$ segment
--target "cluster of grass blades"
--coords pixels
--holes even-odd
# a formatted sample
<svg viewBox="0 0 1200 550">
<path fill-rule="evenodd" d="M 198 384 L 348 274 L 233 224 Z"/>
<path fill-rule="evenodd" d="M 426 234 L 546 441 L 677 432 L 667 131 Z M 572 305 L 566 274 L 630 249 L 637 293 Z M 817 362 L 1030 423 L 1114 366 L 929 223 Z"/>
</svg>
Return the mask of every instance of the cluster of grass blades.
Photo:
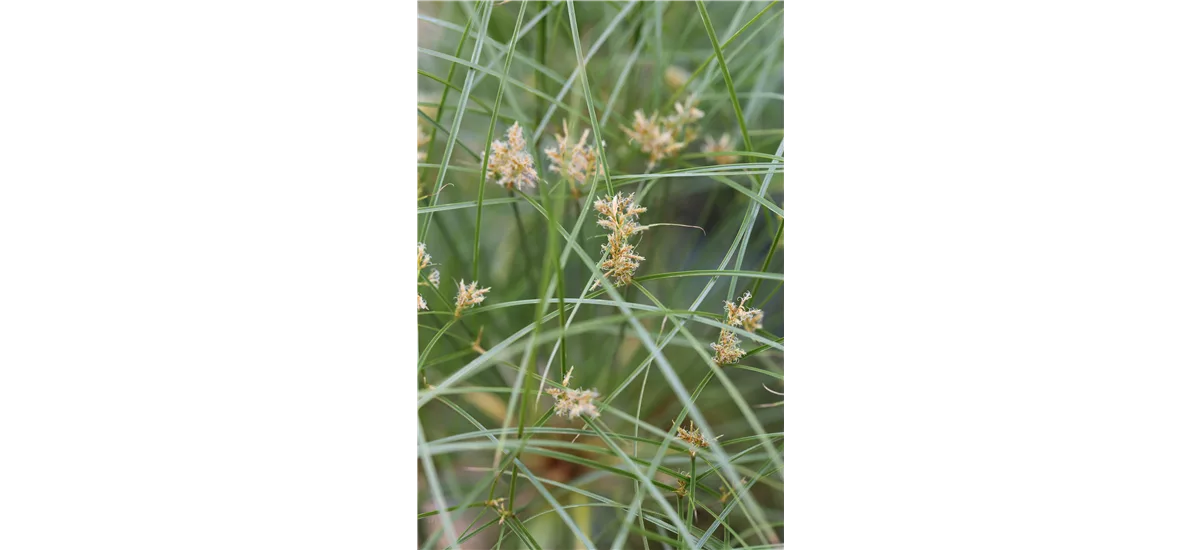
<svg viewBox="0 0 1200 550">
<path fill-rule="evenodd" d="M 418 166 L 418 234 L 433 265 L 419 271 L 418 358 L 420 548 L 779 548 L 783 540 L 783 174 L 784 176 L 782 2 L 515 2 L 420 2 L 418 121 L 423 137 Z M 667 117 L 690 96 L 704 113 L 687 144 L 648 170 L 648 157 L 623 128 L 635 127 L 635 111 Z M 629 239 L 641 262 L 626 285 L 598 266 L 611 257 L 594 203 L 621 193 L 645 209 Z M 538 178 L 533 187 L 497 185 L 484 169 L 513 122 L 520 126 Z M 575 139 L 588 130 L 596 167 L 582 183 L 551 170 L 547 153 L 564 123 Z M 730 322 L 725 304 L 748 294 L 747 306 L 763 312 L 761 325 Z M 732 335 L 745 350 L 737 363 L 716 364 L 712 347 L 721 335 Z M 489 289 L 474 305 L 459 301 L 459 281 Z"/>
</svg>

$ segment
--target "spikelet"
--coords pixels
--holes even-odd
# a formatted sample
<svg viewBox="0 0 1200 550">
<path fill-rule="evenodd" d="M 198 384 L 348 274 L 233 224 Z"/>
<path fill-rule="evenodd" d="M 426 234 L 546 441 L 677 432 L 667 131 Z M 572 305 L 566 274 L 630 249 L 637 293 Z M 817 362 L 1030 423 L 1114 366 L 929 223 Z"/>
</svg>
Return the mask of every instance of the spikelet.
<svg viewBox="0 0 1200 550">
<path fill-rule="evenodd" d="M 431 256 L 426 251 L 426 244 L 418 242 L 418 281 L 423 270 L 433 265 Z M 426 301 L 418 291 L 418 310 L 427 310 L 428 308 Z M 440 275 L 436 268 L 428 277 L 436 288 Z M 425 282 L 418 282 L 418 286 L 424 286 Z"/>
<path fill-rule="evenodd" d="M 739 347 L 740 340 L 730 331 L 726 329 L 722 329 L 717 342 L 710 344 L 715 353 L 713 360 L 718 365 L 727 365 L 736 363 L 747 353 Z"/>
<path fill-rule="evenodd" d="M 492 499 L 485 502 L 485 506 L 486 506 L 495 510 L 499 517 L 499 525 L 503 525 L 507 518 L 512 516 L 515 514 L 510 510 L 506 509 L 504 502 L 506 498 L 495 498 L 497 499 Z"/>
<path fill-rule="evenodd" d="M 418 273 L 432 264 L 432 258 L 426 251 L 426 244 L 418 242 Z"/>
<path fill-rule="evenodd" d="M 490 291 L 490 287 L 486 288 L 478 288 L 478 283 L 473 281 L 470 285 L 466 285 L 464 280 L 460 280 L 458 284 L 458 292 L 456 298 L 456 303 L 455 318 L 460 317 L 463 310 L 474 306 L 483 302 L 485 298 L 485 294 Z"/>
<path fill-rule="evenodd" d="M 688 444 L 689 446 L 689 453 L 694 457 L 700 449 L 707 448 L 711 442 L 702 435 L 699 429 L 695 427 L 694 422 L 692 422 L 690 431 L 685 429 L 681 425 L 677 427 L 677 434 L 676 438 Z"/>
<path fill-rule="evenodd" d="M 727 314 L 727 323 L 731 325 L 740 327 L 747 331 L 752 333 L 761 328 L 763 316 L 763 312 L 759 309 L 748 309 L 743 306 L 751 298 L 751 294 L 747 291 L 740 299 L 738 304 L 736 305 L 731 302 L 725 302 L 725 306 Z"/>
<path fill-rule="evenodd" d="M 639 144 L 642 152 L 648 154 L 649 158 L 647 170 L 652 170 L 662 159 L 675 156 L 696 138 L 697 134 L 695 124 L 704 116 L 704 112 L 697 108 L 695 95 L 691 95 L 682 103 L 675 103 L 675 113 L 663 118 L 656 112 L 647 118 L 642 110 L 635 110 L 633 128 L 621 127 L 632 142 Z"/>
<path fill-rule="evenodd" d="M 715 140 L 710 136 L 705 136 L 705 144 L 701 150 L 706 153 L 714 153 L 734 150 L 732 141 L 728 133 L 724 133 L 719 140 Z M 730 154 L 718 155 L 709 158 L 717 164 L 730 164 L 738 162 L 741 156 Z"/>
<path fill-rule="evenodd" d="M 697 123 L 706 114 L 697 108 L 695 95 L 689 95 L 682 105 L 676 101 L 675 106 L 676 113 L 667 118 L 667 125 L 685 147 L 696 139 L 698 135 Z"/>
<path fill-rule="evenodd" d="M 748 291 L 740 298 L 739 303 L 725 302 L 726 316 L 726 324 L 735 327 L 739 327 L 751 333 L 761 328 L 764 313 L 759 309 L 745 309 L 745 303 L 752 297 Z M 713 360 L 719 365 L 726 365 L 736 363 L 747 353 L 739 347 L 740 340 L 728 329 L 722 328 L 717 342 L 710 344 L 715 353 Z"/>
<path fill-rule="evenodd" d="M 696 108 L 696 95 L 690 95 L 682 104 L 676 103 L 676 114 L 667 117 L 667 126 L 674 130 L 693 124 L 704 118 L 704 111 Z"/>
<path fill-rule="evenodd" d="M 565 416 L 573 420 L 585 414 L 595 419 L 600 414 L 593 401 L 600 397 L 596 390 L 571 389 L 569 385 L 573 367 L 571 368 L 563 379 L 562 385 L 567 389 L 548 388 L 545 392 L 555 398 L 555 411 L 557 416 Z"/>
<path fill-rule="evenodd" d="M 534 188 L 538 180 L 538 175 L 535 169 L 532 156 L 525 150 L 526 144 L 520 124 L 515 122 L 507 131 L 507 142 L 493 141 L 490 154 L 487 155 L 486 175 L 500 185 L 510 189 Z"/>
<path fill-rule="evenodd" d="M 681 499 L 688 497 L 688 486 L 690 482 L 690 476 L 687 472 L 679 471 L 681 477 L 676 479 L 677 488 L 673 492 Z"/>
<path fill-rule="evenodd" d="M 584 129 L 578 142 L 571 142 L 570 135 L 565 119 L 563 121 L 563 134 L 555 134 L 557 147 L 543 150 L 551 161 L 550 171 L 559 173 L 572 184 L 572 190 L 576 184 L 586 185 L 591 178 L 596 175 L 603 175 L 603 167 L 599 165 L 597 152 L 596 148 L 585 145 L 591 129 Z"/>
<path fill-rule="evenodd" d="M 649 155 L 647 169 L 652 170 L 663 158 L 674 156 L 686 144 L 676 141 L 674 134 L 665 128 L 656 113 L 648 119 L 640 109 L 634 112 L 635 119 L 632 129 L 622 126 L 621 128 L 629 137 L 631 141 L 639 144 L 642 152 Z"/>
<path fill-rule="evenodd" d="M 603 250 L 607 257 L 599 264 L 599 268 L 604 271 L 603 276 L 610 279 L 614 285 L 618 287 L 632 283 L 632 276 L 644 258 L 634 253 L 634 246 L 628 242 L 632 236 L 646 229 L 637 222 L 638 215 L 646 211 L 645 207 L 640 207 L 635 203 L 633 193 L 624 198 L 619 191 L 615 196 L 595 201 L 594 207 L 601 217 L 597 223 L 610 232 Z M 598 279 L 592 288 L 601 286 Z"/>
</svg>

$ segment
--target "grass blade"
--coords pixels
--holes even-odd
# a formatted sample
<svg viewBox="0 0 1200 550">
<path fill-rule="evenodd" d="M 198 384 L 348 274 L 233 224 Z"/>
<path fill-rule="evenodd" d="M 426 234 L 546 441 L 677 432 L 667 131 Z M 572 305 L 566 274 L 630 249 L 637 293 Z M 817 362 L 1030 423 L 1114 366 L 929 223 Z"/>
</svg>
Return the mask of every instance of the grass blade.
<svg viewBox="0 0 1200 550">
<path fill-rule="evenodd" d="M 444 529 L 452 542 L 452 548 L 458 548 L 457 537 L 453 522 L 448 514 L 446 501 L 442 492 L 440 483 L 427 446 L 425 442 L 424 430 L 420 422 L 418 422 L 418 448 L 423 468 L 426 476 L 427 484 L 430 488 Z"/>
<path fill-rule="evenodd" d="M 467 73 L 462 92 L 460 96 L 458 108 L 455 112 L 455 117 L 451 127 L 447 142 L 452 143 L 456 142 L 465 110 L 466 104 L 477 74 L 477 70 L 471 68 Z M 486 36 L 487 27 L 494 2 L 484 1 L 481 6 L 482 12 L 481 19 L 483 23 L 472 54 L 472 63 L 476 63 L 479 58 L 484 41 L 481 37 Z M 453 147 L 447 147 L 442 159 L 440 168 L 429 205 L 436 205 L 444 182 L 448 172 L 446 168 L 449 164 L 453 151 Z M 433 217 L 432 213 L 425 221 L 419 233 L 419 241 L 424 241 Z"/>
<path fill-rule="evenodd" d="M 746 149 L 753 150 L 752 140 L 748 131 L 741 107 L 739 103 L 733 81 L 728 69 L 722 50 L 703 0 L 695 0 L 706 31 L 712 43 L 718 63 L 725 80 L 730 98 L 733 105 Z"/>
<path fill-rule="evenodd" d="M 487 166 L 491 151 L 491 147 L 486 145 L 491 143 L 495 128 L 501 100 L 504 94 L 513 57 L 515 53 L 519 32 L 528 2 L 527 0 L 521 2 L 521 6 L 508 48 L 502 75 L 497 92 L 490 122 L 488 126 L 482 165 Z M 484 191 L 486 187 L 486 170 L 480 170 L 476 210 L 472 268 L 472 280 L 479 281 L 480 232 L 482 227 L 482 216 L 484 197 Z M 478 40 L 483 40 L 482 35 Z"/>
</svg>

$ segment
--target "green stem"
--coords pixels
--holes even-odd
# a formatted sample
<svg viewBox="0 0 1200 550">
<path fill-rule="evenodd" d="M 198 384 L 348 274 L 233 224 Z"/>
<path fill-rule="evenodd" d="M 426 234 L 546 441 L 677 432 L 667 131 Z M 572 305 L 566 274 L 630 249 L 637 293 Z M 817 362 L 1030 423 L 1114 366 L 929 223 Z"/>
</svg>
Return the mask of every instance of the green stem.
<svg viewBox="0 0 1200 550">
<path fill-rule="evenodd" d="M 724 77 L 743 139 L 743 143 L 746 151 L 755 151 L 747 128 L 742 110 L 738 100 L 734 84 L 726 63 L 722 47 L 718 40 L 710 18 L 702 0 L 695 0 L 706 31 L 712 44 L 720 68 Z"/>
<path fill-rule="evenodd" d="M 685 502 L 685 496 L 680 496 L 677 502 L 677 514 L 682 518 L 684 514 Z M 686 532 L 681 530 L 678 534 L 678 541 L 681 547 L 685 544 L 686 538 Z"/>
<path fill-rule="evenodd" d="M 543 17 L 538 24 L 537 46 L 538 56 L 538 61 L 544 68 L 546 65 L 547 39 L 548 17 Z M 549 106 L 545 101 L 540 98 L 535 98 L 536 110 L 536 119 L 541 120 Z M 547 92 L 546 79 L 544 73 L 538 72 L 535 76 L 535 82 L 536 88 L 540 91 Z M 544 7 L 548 5 L 548 1 L 539 3 Z"/>
<path fill-rule="evenodd" d="M 515 462 L 511 467 L 508 501 L 508 507 L 511 509 L 515 508 L 515 494 L 516 482 L 518 478 L 517 473 L 517 467 Z"/>
<path fill-rule="evenodd" d="M 559 355 L 560 379 L 566 376 L 567 369 L 567 339 L 565 305 L 566 296 L 565 287 L 565 276 L 558 249 L 558 233 L 551 230 L 549 241 L 549 250 L 553 255 L 558 297 L 558 317 L 561 334 L 559 340 Z M 559 215 L 564 214 L 565 206 L 562 202 L 568 199 L 564 196 L 562 201 L 558 202 L 557 211 Z"/>
<path fill-rule="evenodd" d="M 627 324 L 623 324 L 619 327 L 616 339 L 616 344 L 614 349 L 612 362 L 613 368 L 617 368 L 617 362 L 625 336 L 625 332 L 628 326 Z M 598 382 L 599 387 L 607 387 L 609 373 L 612 369 L 604 369 Z M 631 287 L 627 286 L 623 289 L 623 299 L 628 301 Z"/>
<path fill-rule="evenodd" d="M 714 53 L 708 56 L 694 71 L 681 87 L 669 98 L 665 104 L 667 109 L 681 98 L 682 94 L 689 89 L 689 85 L 703 72 L 715 58 L 716 54 Z M 740 35 L 751 26 L 772 7 L 780 0 L 774 0 L 722 43 L 721 48 L 725 49 Z M 755 31 L 747 40 L 751 38 L 760 31 Z"/>
<path fill-rule="evenodd" d="M 596 136 L 597 141 L 601 141 L 603 135 L 597 119 L 591 93 L 585 62 L 583 58 L 583 52 L 580 42 L 574 7 L 574 0 L 566 0 L 573 43 L 575 50 L 580 79 L 594 136 Z M 606 147 L 601 146 L 596 148 L 604 175 L 603 175 L 607 191 L 610 196 L 614 193 L 611 178 L 611 168 L 607 160 Z"/>
<path fill-rule="evenodd" d="M 691 452 L 690 461 L 690 471 L 688 483 L 689 484 L 688 491 L 689 504 L 688 509 L 687 522 L 689 526 L 694 525 L 695 507 L 696 475 L 696 454 Z"/>
<path fill-rule="evenodd" d="M 519 244 L 526 261 L 526 265 L 534 266 L 533 256 L 528 245 L 526 233 L 521 217 L 520 213 L 515 202 L 510 204 L 513 211 L 513 215 L 517 229 Z M 510 189 L 508 192 L 509 196 L 515 198 L 514 192 Z"/>
</svg>

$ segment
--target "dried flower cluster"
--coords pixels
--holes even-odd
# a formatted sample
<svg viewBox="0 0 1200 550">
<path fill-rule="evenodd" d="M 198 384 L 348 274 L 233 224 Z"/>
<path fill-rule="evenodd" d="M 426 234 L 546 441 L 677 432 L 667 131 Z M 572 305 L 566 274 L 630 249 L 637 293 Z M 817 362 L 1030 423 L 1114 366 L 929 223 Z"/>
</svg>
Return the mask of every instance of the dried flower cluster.
<svg viewBox="0 0 1200 550">
<path fill-rule="evenodd" d="M 544 150 L 551 161 L 549 170 L 560 174 L 571 183 L 573 191 L 576 184 L 585 185 L 595 175 L 603 175 L 603 167 L 599 165 L 597 152 L 596 148 L 586 145 L 590 130 L 584 129 L 578 142 L 571 141 L 566 121 L 563 119 L 563 131 L 561 135 L 556 133 L 557 148 L 548 148 Z"/>
<path fill-rule="evenodd" d="M 594 208 L 602 217 L 597 223 L 610 232 L 603 250 L 607 257 L 598 265 L 604 272 L 604 277 L 610 278 L 616 287 L 630 284 L 634 273 L 644 258 L 634 254 L 634 247 L 628 241 L 635 234 L 647 228 L 637 223 L 638 215 L 646 210 L 633 202 L 633 193 L 624 198 L 619 191 L 615 197 L 607 197 L 594 203 Z M 596 281 L 594 288 L 600 286 L 600 281 Z"/>
<path fill-rule="evenodd" d="M 538 175 L 534 167 L 533 157 L 525 150 L 526 144 L 521 127 L 515 122 L 507 131 L 507 142 L 493 141 L 490 154 L 487 158 L 486 172 L 488 177 L 494 179 L 498 184 L 510 189 L 514 188 L 518 189 L 531 188 L 535 187 L 538 180 Z"/>
<path fill-rule="evenodd" d="M 676 102 L 675 113 L 663 118 L 656 112 L 647 118 L 642 110 L 635 110 L 633 128 L 621 127 L 631 141 L 639 144 L 642 152 L 649 154 L 648 170 L 652 170 L 660 160 L 677 154 L 697 137 L 696 123 L 706 114 L 695 106 L 696 98 L 691 94 L 683 104 Z"/>
<path fill-rule="evenodd" d="M 693 421 L 690 430 L 686 430 L 681 425 L 677 427 L 677 434 L 676 438 L 690 445 L 689 452 L 692 456 L 696 455 L 699 449 L 708 448 L 710 441 L 705 438 L 695 426 Z"/>
<path fill-rule="evenodd" d="M 463 310 L 474 306 L 483 302 L 485 298 L 485 294 L 490 291 L 490 287 L 486 288 L 478 288 L 478 283 L 473 281 L 470 285 L 466 285 L 464 280 L 458 281 L 458 292 L 456 298 L 456 303 L 455 318 L 460 317 Z"/>
<path fill-rule="evenodd" d="M 593 401 L 600 397 L 596 390 L 569 389 L 569 384 L 573 366 L 564 377 L 562 385 L 568 389 L 562 390 L 552 387 L 545 391 L 556 399 L 555 408 L 557 416 L 566 416 L 571 420 L 585 414 L 593 418 L 599 417 L 599 412 Z"/>
<path fill-rule="evenodd" d="M 733 143 L 728 133 L 724 133 L 719 140 L 715 140 L 710 136 L 705 136 L 705 144 L 701 150 L 706 153 L 715 153 L 733 150 Z M 738 162 L 741 156 L 730 154 L 718 155 L 711 157 L 714 162 L 718 164 L 730 164 Z"/>
<path fill-rule="evenodd" d="M 745 304 L 751 297 L 750 293 L 746 292 L 736 305 L 731 302 L 724 302 L 727 314 L 726 323 L 730 326 L 739 327 L 751 333 L 762 327 L 763 313 L 760 309 L 746 309 Z M 740 340 L 728 328 L 722 328 L 717 342 L 709 345 L 715 352 L 713 359 L 718 365 L 734 364 L 747 353 L 739 347 Z"/>
</svg>

